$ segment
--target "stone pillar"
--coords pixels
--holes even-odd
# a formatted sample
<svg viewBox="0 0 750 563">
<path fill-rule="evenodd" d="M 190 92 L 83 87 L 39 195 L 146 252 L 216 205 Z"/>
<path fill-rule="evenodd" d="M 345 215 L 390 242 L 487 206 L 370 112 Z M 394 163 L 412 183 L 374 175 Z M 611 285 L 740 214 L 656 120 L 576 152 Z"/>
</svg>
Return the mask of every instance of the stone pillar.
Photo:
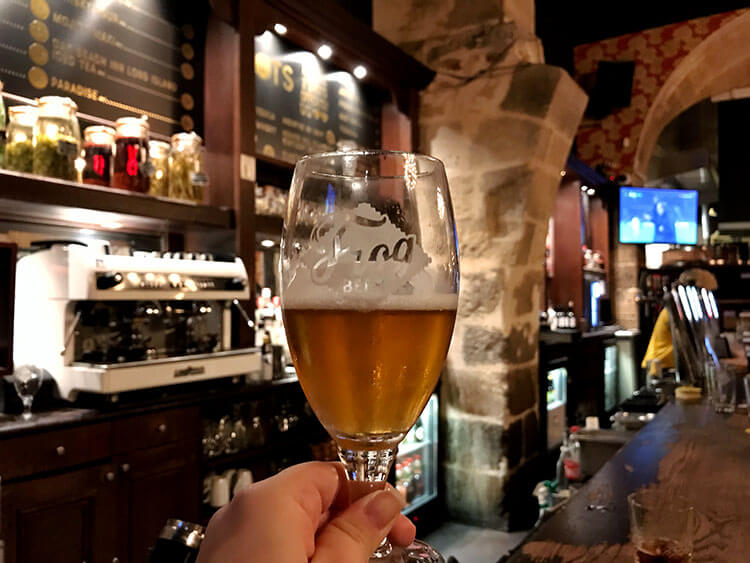
<svg viewBox="0 0 750 563">
<path fill-rule="evenodd" d="M 507 523 L 506 492 L 511 479 L 538 451 L 538 310 L 543 271 L 545 237 L 563 167 L 586 102 L 586 95 L 562 69 L 541 64 L 541 46 L 533 34 L 533 0 L 429 0 L 374 0 L 374 26 L 377 31 L 437 71 L 439 75 L 421 96 L 419 150 L 440 158 L 446 165 L 458 228 L 462 282 L 457 325 L 442 382 L 442 396 L 444 421 L 446 498 L 451 517 L 499 528 Z"/>
</svg>

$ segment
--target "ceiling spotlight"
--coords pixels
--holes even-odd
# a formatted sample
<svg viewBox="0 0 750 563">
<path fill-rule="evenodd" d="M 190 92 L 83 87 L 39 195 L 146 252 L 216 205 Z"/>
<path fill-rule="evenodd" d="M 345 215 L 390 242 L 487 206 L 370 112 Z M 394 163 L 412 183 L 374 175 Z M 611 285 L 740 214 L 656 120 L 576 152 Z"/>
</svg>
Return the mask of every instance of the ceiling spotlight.
<svg viewBox="0 0 750 563">
<path fill-rule="evenodd" d="M 331 47 L 330 46 L 326 44 L 322 44 L 317 50 L 318 55 L 324 60 L 328 60 L 332 55 L 333 51 Z"/>
<path fill-rule="evenodd" d="M 354 76 L 358 79 L 363 79 L 367 74 L 367 69 L 362 65 L 357 65 L 353 70 L 353 72 Z"/>
<path fill-rule="evenodd" d="M 582 192 L 586 192 L 589 189 L 587 185 L 582 185 L 581 184 L 580 189 Z"/>
<path fill-rule="evenodd" d="M 273 28 L 275 32 L 279 35 L 285 35 L 287 32 L 287 27 L 284 25 L 280 23 L 276 23 Z"/>
<path fill-rule="evenodd" d="M 560 172 L 560 176 L 563 177 L 566 175 L 566 171 L 565 170 L 561 170 Z"/>
<path fill-rule="evenodd" d="M 596 192 L 595 189 L 591 188 L 589 188 L 586 193 L 587 193 L 587 195 L 591 196 L 595 195 Z"/>
<path fill-rule="evenodd" d="M 265 239 L 260 242 L 261 246 L 265 247 L 266 248 L 270 248 L 274 246 L 275 244 L 276 243 L 272 240 L 268 239 Z"/>
</svg>

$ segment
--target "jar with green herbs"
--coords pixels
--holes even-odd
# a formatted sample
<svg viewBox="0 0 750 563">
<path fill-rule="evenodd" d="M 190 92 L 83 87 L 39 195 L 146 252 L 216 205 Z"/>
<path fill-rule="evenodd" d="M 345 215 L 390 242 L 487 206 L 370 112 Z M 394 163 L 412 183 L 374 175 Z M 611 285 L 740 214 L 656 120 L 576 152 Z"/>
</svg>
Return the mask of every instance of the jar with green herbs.
<svg viewBox="0 0 750 563">
<path fill-rule="evenodd" d="M 6 110 L 4 102 L 2 95 L 4 85 L 2 81 L 0 81 L 0 167 L 4 166 L 3 165 L 4 159 L 4 151 L 6 139 Z"/>
<path fill-rule="evenodd" d="M 34 130 L 33 173 L 68 180 L 76 180 L 78 175 L 75 164 L 80 155 L 80 144 L 81 138 L 78 120 L 76 115 L 77 105 L 70 98 L 53 96 L 48 96 L 38 99 L 38 117 Z"/>
<path fill-rule="evenodd" d="M 37 119 L 38 111 L 36 106 L 13 106 L 8 108 L 9 120 L 6 137 L 5 158 L 4 165 L 6 169 L 21 172 L 32 172 L 33 162 L 33 148 L 34 129 Z"/>
<path fill-rule="evenodd" d="M 170 156 L 169 177 L 169 196 L 174 198 L 190 200 L 198 203 L 202 202 L 208 182 L 204 169 L 204 153 L 201 137 L 192 131 L 191 133 L 179 133 L 172 136 L 172 147 Z"/>
<path fill-rule="evenodd" d="M 169 164 L 170 144 L 163 141 L 153 140 L 149 142 L 149 154 L 152 165 L 152 173 L 150 178 L 149 195 L 169 197 Z"/>
</svg>

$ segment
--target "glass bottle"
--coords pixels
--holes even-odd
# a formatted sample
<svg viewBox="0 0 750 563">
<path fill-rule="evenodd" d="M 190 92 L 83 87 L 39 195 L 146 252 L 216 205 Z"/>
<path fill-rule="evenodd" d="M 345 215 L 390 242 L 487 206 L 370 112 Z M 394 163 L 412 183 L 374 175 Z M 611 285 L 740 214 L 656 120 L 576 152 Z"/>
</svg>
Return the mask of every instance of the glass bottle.
<svg viewBox="0 0 750 563">
<path fill-rule="evenodd" d="M 8 109 L 9 121 L 7 130 L 4 167 L 10 170 L 25 172 L 32 172 L 33 162 L 33 145 L 34 129 L 37 119 L 38 111 L 36 106 L 13 106 Z"/>
<path fill-rule="evenodd" d="M 78 106 L 68 97 L 46 96 L 38 99 L 38 115 L 34 129 L 32 171 L 36 174 L 68 180 L 75 180 L 77 176 L 75 162 L 80 153 L 80 130 L 76 114 Z"/>
<path fill-rule="evenodd" d="M 84 131 L 84 153 L 85 167 L 82 174 L 83 183 L 105 186 L 110 186 L 112 160 L 115 131 L 113 128 L 104 126 L 89 126 Z"/>
<path fill-rule="evenodd" d="M 6 136 L 5 137 L 6 129 L 6 110 L 2 94 L 4 86 L 4 82 L 0 81 L 0 167 L 4 166 L 3 165 L 4 159 L 4 152 Z"/>
<path fill-rule="evenodd" d="M 149 192 L 149 152 L 148 148 L 149 126 L 146 118 L 124 117 L 116 121 L 114 160 L 111 186 L 117 188 L 142 193 Z"/>
<path fill-rule="evenodd" d="M 170 157 L 169 180 L 169 195 L 174 198 L 191 200 L 199 203 L 203 201 L 204 192 L 207 185 L 207 178 L 204 172 L 202 138 L 192 131 L 191 133 L 178 133 L 172 136 L 172 148 Z"/>
<path fill-rule="evenodd" d="M 153 172 L 150 178 L 149 194 L 156 196 L 163 196 L 165 197 L 169 195 L 169 185 L 168 181 L 169 173 L 169 162 L 170 144 L 162 141 L 153 140 L 149 142 L 149 155 L 153 168 Z"/>
</svg>

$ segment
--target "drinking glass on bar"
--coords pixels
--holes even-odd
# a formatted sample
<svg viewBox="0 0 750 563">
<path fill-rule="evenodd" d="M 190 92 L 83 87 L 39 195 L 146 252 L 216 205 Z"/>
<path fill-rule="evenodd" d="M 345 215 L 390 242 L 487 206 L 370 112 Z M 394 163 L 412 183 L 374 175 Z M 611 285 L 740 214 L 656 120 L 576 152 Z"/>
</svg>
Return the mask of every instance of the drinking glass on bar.
<svg viewBox="0 0 750 563">
<path fill-rule="evenodd" d="M 337 443 L 338 453 L 348 475 L 352 500 L 384 485 L 399 444 L 419 416 L 434 389 L 447 354 L 456 315 L 459 280 L 456 234 L 446 176 L 441 162 L 431 157 L 408 153 L 379 151 L 351 151 L 305 156 L 296 164 L 281 242 L 281 300 L 287 338 L 300 383 L 317 417 Z M 406 549 L 392 548 L 386 539 L 373 556 L 371 561 L 442 562 L 442 556 L 420 541 Z"/>
<path fill-rule="evenodd" d="M 686 563 L 692 561 L 692 554 L 695 529 L 695 510 L 685 498 L 653 490 L 643 489 L 628 496 L 631 536 L 631 540 L 635 548 L 635 563 Z"/>
</svg>

